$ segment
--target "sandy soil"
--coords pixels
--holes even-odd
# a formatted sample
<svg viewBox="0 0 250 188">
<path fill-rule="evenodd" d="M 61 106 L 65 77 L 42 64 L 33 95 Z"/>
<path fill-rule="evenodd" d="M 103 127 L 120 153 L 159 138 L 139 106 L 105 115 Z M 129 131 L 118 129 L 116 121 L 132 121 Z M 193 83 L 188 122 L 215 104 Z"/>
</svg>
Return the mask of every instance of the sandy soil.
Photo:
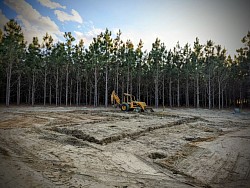
<svg viewBox="0 0 250 188">
<path fill-rule="evenodd" d="M 179 109 L 159 109 L 152 113 L 120 112 L 120 109 L 107 108 L 65 107 L 0 107 L 0 187 L 119 187 L 123 188 L 130 187 L 215 187 L 250 187 L 250 112 L 246 111 L 236 114 L 231 110 Z"/>
</svg>

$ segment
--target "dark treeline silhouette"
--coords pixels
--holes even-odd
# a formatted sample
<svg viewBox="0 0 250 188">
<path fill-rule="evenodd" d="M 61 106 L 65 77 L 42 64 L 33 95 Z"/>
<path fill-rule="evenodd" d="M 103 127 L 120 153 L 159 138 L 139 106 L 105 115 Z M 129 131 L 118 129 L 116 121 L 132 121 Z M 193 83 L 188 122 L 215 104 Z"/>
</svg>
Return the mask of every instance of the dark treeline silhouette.
<svg viewBox="0 0 250 188">
<path fill-rule="evenodd" d="M 47 105 L 65 106 L 76 105 L 108 106 L 110 102 L 110 94 L 114 89 L 120 97 L 124 92 L 134 94 L 138 100 L 144 101 L 150 106 L 177 107 L 183 106 L 188 107 L 218 108 L 250 106 L 250 31 L 242 40 L 242 48 L 236 50 L 237 54 L 234 58 L 227 54 L 225 49 L 209 40 L 204 44 L 200 44 L 199 39 L 195 39 L 193 47 L 187 44 L 182 47 L 178 42 L 173 49 L 167 49 L 158 37 L 152 45 L 150 52 L 142 51 L 143 45 L 142 40 L 135 46 L 131 40 L 121 41 L 121 31 L 114 38 L 108 29 L 94 38 L 89 47 L 85 48 L 82 40 L 75 44 L 75 39 L 69 31 L 64 34 L 65 42 L 54 43 L 52 38 L 47 32 L 42 41 L 38 41 L 38 37 L 34 37 L 32 43 L 27 44 L 19 24 L 14 20 L 10 20 L 0 32 L 0 102 L 8 106 L 12 104 Z"/>
</svg>

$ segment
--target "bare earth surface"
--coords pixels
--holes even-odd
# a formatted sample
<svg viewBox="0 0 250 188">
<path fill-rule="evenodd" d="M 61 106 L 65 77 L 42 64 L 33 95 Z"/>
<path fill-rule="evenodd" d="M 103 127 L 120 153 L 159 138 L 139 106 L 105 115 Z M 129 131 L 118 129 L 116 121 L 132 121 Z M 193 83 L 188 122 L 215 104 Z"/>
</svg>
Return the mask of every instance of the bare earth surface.
<svg viewBox="0 0 250 188">
<path fill-rule="evenodd" d="M 176 187 L 180 188 L 197 187 L 250 187 L 250 112 L 246 111 L 236 114 L 229 110 L 181 109 L 159 109 L 152 113 L 120 112 L 120 109 L 107 108 L 63 107 L 0 107 L 0 187 L 119 187 L 124 188 L 129 187 Z"/>
</svg>

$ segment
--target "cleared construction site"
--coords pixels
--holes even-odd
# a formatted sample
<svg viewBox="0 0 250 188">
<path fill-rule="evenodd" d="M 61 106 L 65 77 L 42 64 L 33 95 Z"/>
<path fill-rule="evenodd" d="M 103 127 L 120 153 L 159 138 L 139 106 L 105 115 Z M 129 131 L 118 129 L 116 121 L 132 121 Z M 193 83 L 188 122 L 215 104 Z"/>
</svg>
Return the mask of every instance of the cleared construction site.
<svg viewBox="0 0 250 188">
<path fill-rule="evenodd" d="M 0 107 L 0 187 L 119 187 L 124 188 L 129 187 L 215 187 L 250 187 L 250 111 L 235 112 L 231 109 L 225 110 L 215 110 L 180 108 L 164 109 L 154 109 L 154 112 L 146 112 L 122 111 L 117 108 L 60 107 Z"/>
</svg>

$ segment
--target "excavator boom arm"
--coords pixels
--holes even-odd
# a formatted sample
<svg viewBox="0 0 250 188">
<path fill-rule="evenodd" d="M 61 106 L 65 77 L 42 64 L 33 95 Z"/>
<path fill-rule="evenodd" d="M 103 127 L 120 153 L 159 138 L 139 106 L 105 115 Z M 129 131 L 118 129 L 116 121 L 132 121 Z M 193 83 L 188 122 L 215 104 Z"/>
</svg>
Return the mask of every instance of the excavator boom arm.
<svg viewBox="0 0 250 188">
<path fill-rule="evenodd" d="M 115 92 L 114 90 L 111 95 L 111 104 L 114 104 L 116 102 L 119 106 L 121 102 L 119 97 L 118 96 Z"/>
</svg>

